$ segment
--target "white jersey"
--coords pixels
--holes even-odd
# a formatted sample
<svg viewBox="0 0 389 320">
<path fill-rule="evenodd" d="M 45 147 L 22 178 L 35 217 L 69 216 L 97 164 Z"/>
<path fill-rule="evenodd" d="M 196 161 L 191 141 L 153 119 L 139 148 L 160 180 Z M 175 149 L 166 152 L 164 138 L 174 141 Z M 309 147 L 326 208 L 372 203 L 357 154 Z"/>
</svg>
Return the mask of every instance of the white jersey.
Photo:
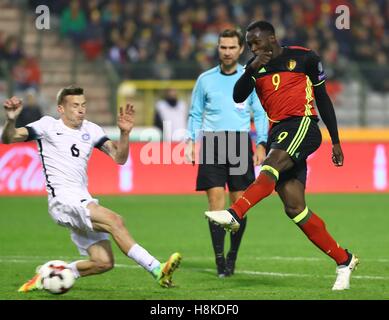
<svg viewBox="0 0 389 320">
<path fill-rule="evenodd" d="M 104 142 L 108 140 L 107 136 L 101 127 L 85 119 L 79 129 L 72 129 L 65 125 L 61 119 L 55 119 L 49 116 L 44 116 L 38 121 L 28 124 L 26 127 L 29 133 L 27 141 L 36 139 L 38 146 L 46 179 L 46 188 L 49 195 L 53 197 L 71 190 L 77 189 L 86 190 L 88 185 L 87 170 L 88 161 L 94 147 L 101 147 Z"/>
</svg>

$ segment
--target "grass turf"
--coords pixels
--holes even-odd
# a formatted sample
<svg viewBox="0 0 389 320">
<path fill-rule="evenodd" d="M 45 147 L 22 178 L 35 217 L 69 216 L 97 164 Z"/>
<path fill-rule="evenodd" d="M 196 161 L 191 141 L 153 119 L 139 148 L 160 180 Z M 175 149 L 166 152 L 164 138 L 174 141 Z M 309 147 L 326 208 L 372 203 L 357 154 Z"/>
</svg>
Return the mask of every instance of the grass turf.
<svg viewBox="0 0 389 320">
<path fill-rule="evenodd" d="M 151 299 L 160 300 L 210 300 L 219 299 L 272 300 L 301 299 L 305 300 L 322 299 L 346 300 L 361 299 L 389 299 L 389 291 L 389 236 L 387 230 L 389 219 L 387 214 L 388 200 L 386 194 L 331 194 L 325 195 L 307 195 L 308 206 L 325 221 L 329 231 L 340 244 L 360 256 L 361 264 L 353 275 L 350 290 L 342 292 L 332 292 L 331 288 L 335 278 L 335 263 L 312 244 L 283 212 L 278 196 L 271 196 L 250 211 L 245 235 L 243 239 L 236 267 L 236 274 L 231 278 L 217 279 L 207 222 L 202 215 L 207 206 L 205 195 L 187 196 L 133 196 L 117 197 L 99 196 L 100 204 L 120 213 L 124 217 L 128 228 L 138 243 L 161 261 L 165 260 L 174 250 L 183 254 L 183 262 L 173 278 L 178 287 L 168 290 L 159 288 L 150 275 L 127 258 L 113 244 L 117 266 L 111 271 L 102 275 L 83 278 L 77 281 L 73 289 L 64 295 L 52 295 L 46 292 L 34 292 L 23 294 L 17 292 L 18 287 L 32 276 L 36 266 L 49 260 L 60 259 L 68 261 L 81 259 L 76 248 L 71 241 L 67 230 L 54 224 L 47 212 L 47 199 L 43 197 L 20 197 L 0 198 L 0 300 L 68 300 L 98 299 L 103 300 Z M 229 235 L 226 239 L 226 251 L 229 246 Z"/>
</svg>

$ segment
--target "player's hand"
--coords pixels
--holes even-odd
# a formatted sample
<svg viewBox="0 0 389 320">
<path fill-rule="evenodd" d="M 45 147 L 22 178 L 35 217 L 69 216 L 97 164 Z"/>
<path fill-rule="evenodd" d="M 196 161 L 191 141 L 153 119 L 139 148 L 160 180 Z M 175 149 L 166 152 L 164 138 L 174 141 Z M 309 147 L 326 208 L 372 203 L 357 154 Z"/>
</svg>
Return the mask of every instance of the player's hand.
<svg viewBox="0 0 389 320">
<path fill-rule="evenodd" d="M 334 144 L 332 148 L 332 162 L 333 162 L 335 166 L 340 167 L 338 166 L 343 166 L 344 158 L 343 152 L 339 143 L 338 144 Z"/>
<path fill-rule="evenodd" d="M 21 112 L 23 108 L 22 101 L 23 100 L 15 96 L 11 97 L 13 98 L 7 99 L 4 103 L 4 107 L 6 114 L 7 119 L 10 120 L 16 120 L 16 119 L 19 115 Z"/>
<path fill-rule="evenodd" d="M 266 150 L 264 146 L 260 144 L 258 145 L 257 145 L 255 153 L 253 157 L 253 160 L 254 166 L 258 166 L 262 164 L 266 157 Z"/>
<path fill-rule="evenodd" d="M 187 163 L 192 163 L 193 166 L 195 163 L 195 144 L 193 140 L 188 140 L 185 147 L 185 156 Z"/>
<path fill-rule="evenodd" d="M 255 56 L 255 58 L 249 65 L 253 72 L 254 71 L 258 70 L 260 67 L 266 65 L 271 59 L 273 54 L 272 51 L 266 51 L 268 52 L 263 52 L 262 54 Z"/>
<path fill-rule="evenodd" d="M 130 132 L 134 126 L 135 120 L 135 112 L 134 107 L 132 104 L 128 103 L 124 109 L 122 106 L 119 109 L 117 124 L 120 130 L 126 132 Z"/>
</svg>

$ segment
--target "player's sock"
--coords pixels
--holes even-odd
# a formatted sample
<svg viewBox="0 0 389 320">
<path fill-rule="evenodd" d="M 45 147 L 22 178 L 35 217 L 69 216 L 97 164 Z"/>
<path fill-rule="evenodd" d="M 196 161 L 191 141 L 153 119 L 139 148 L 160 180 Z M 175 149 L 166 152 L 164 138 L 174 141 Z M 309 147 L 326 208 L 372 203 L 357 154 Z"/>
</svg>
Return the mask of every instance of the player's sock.
<svg viewBox="0 0 389 320">
<path fill-rule="evenodd" d="M 212 242 L 213 247 L 216 259 L 217 270 L 219 275 L 220 275 L 224 274 L 225 270 L 224 246 L 224 242 L 226 231 L 221 227 L 212 223 L 209 220 L 209 226 Z"/>
<path fill-rule="evenodd" d="M 74 261 L 68 264 L 68 269 L 69 267 L 72 272 L 75 278 L 76 279 L 80 277 L 81 277 L 81 276 L 76 266 L 76 265 L 80 260 L 76 261 Z"/>
<path fill-rule="evenodd" d="M 347 262 L 350 258 L 346 250 L 339 246 L 339 245 L 331 236 L 326 229 L 324 221 L 314 213 L 306 207 L 305 210 L 295 217 L 293 220 L 313 243 L 320 249 L 329 256 L 335 260 L 338 265 L 342 265 L 347 264 Z"/>
<path fill-rule="evenodd" d="M 240 223 L 240 226 L 237 232 L 233 233 L 231 233 L 231 240 L 230 251 L 229 251 L 231 254 L 236 256 L 242 239 L 246 226 L 247 221 L 247 217 L 238 222 Z"/>
<path fill-rule="evenodd" d="M 235 263 L 240 245 L 246 226 L 247 221 L 247 217 L 240 221 L 240 226 L 237 232 L 231 234 L 230 250 L 229 251 L 226 258 L 226 271 L 227 275 L 231 275 L 234 273 Z"/>
<path fill-rule="evenodd" d="M 149 254 L 149 252 L 139 245 L 135 243 L 130 249 L 127 254 L 128 257 L 132 259 L 137 263 L 140 265 L 149 272 L 153 274 L 153 270 L 159 267 L 160 263 L 156 258 Z"/>
<path fill-rule="evenodd" d="M 256 180 L 247 188 L 243 194 L 231 207 L 231 208 L 237 215 L 241 220 L 243 218 L 247 211 L 257 203 L 264 198 L 268 196 L 272 193 L 274 189 L 279 176 L 278 171 L 272 167 L 268 165 L 263 165 L 260 173 Z"/>
</svg>

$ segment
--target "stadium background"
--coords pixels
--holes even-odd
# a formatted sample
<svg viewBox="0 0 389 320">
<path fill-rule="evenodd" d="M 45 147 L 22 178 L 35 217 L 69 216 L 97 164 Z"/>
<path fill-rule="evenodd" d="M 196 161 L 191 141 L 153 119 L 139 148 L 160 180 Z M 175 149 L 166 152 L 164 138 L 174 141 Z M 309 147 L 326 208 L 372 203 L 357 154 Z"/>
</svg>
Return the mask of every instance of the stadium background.
<svg viewBox="0 0 389 320">
<path fill-rule="evenodd" d="M 76 299 L 93 298 L 128 299 L 208 299 L 387 299 L 389 292 L 386 264 L 389 258 L 382 248 L 388 248 L 387 226 L 389 139 L 389 1 L 288 0 L 280 1 L 207 0 L 79 1 L 77 24 L 69 21 L 69 8 L 78 1 L 14 1 L 0 0 L 0 102 L 12 94 L 24 96 L 34 88 L 43 113 L 56 115 L 55 96 L 60 87 L 75 83 L 85 88 L 88 101 L 88 119 L 104 126 L 110 137 L 116 138 L 115 116 L 118 105 L 128 99 L 135 102 L 137 110 L 136 128 L 131 135 L 132 144 L 130 161 L 124 166 L 117 166 L 101 153 L 94 152 L 90 168 L 90 188 L 93 194 L 125 195 L 121 197 L 101 197 L 102 203 L 122 213 L 131 223 L 130 229 L 149 248 L 167 256 L 173 244 L 185 254 L 186 268 L 177 276 L 183 287 L 166 298 L 154 290 L 151 281 L 144 284 L 142 271 L 120 269 L 127 261 L 118 257 L 119 271 L 95 280 L 85 279 L 77 290 L 65 296 Z M 278 38 L 283 45 L 301 45 L 314 49 L 321 55 L 328 75 L 327 86 L 335 107 L 345 154 L 345 167 L 332 168 L 328 134 L 323 130 L 325 140 L 322 146 L 309 161 L 311 175 L 308 187 L 310 203 L 321 212 L 337 239 L 358 250 L 365 266 L 354 281 L 357 291 L 332 296 L 327 290 L 333 277 L 333 265 L 290 226 L 282 214 L 273 215 L 269 213 L 283 210 L 274 195 L 254 209 L 238 265 L 242 270 L 232 282 L 220 284 L 214 277 L 212 256 L 205 225 L 198 219 L 207 204 L 204 196 L 192 195 L 197 167 L 173 162 L 172 150 L 182 151 L 180 144 L 160 144 L 161 131 L 152 126 L 155 103 L 163 89 L 174 86 L 188 103 L 195 79 L 203 71 L 217 63 L 215 48 L 219 31 L 227 27 L 240 27 L 243 31 L 250 21 L 265 18 L 274 24 Z M 35 145 L 31 143 L 8 146 L 0 144 L 0 257 L 2 274 L 0 298 L 21 299 L 13 289 L 31 275 L 32 265 L 57 257 L 60 250 L 63 259 L 75 259 L 76 253 L 68 239 L 66 231 L 58 228 L 47 218 L 44 181 Z M 350 30 L 338 30 L 335 26 L 337 5 L 348 5 L 351 13 Z M 50 30 L 37 30 L 35 23 L 39 14 L 34 11 L 40 3 L 50 7 Z M 155 164 L 143 164 L 139 156 L 145 143 L 151 141 L 160 152 Z M 27 222 L 32 226 L 28 236 L 35 240 L 28 243 L 20 235 Z M 171 242 L 159 241 L 160 230 L 166 231 Z M 130 291 L 121 280 L 126 277 L 133 285 Z M 322 277 L 311 275 L 313 269 L 317 272 L 331 274 Z M 286 237 L 294 245 L 285 247 L 282 242 Z M 241 60 L 243 64 L 251 54 L 246 51 Z M 145 225 L 144 221 L 158 221 L 156 225 Z M 106 288 L 99 296 L 101 280 Z M 37 299 L 47 299 L 46 295 L 38 294 Z M 0 122 L 4 122 L 4 113 L 0 112 Z"/>
</svg>

